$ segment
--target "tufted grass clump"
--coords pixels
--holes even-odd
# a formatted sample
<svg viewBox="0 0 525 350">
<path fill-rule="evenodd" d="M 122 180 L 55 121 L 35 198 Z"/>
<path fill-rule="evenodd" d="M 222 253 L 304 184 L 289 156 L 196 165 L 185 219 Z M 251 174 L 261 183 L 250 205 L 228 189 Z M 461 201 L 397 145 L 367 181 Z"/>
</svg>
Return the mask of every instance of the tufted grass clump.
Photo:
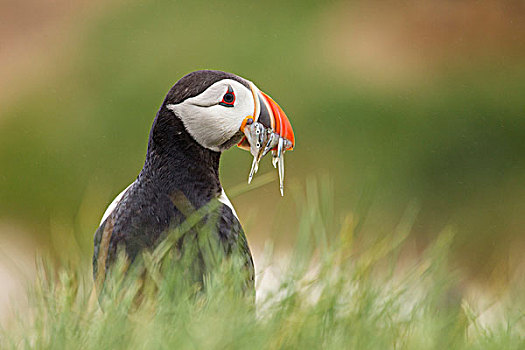
<svg viewBox="0 0 525 350">
<path fill-rule="evenodd" d="M 282 265 L 271 288 L 258 287 L 257 301 L 245 290 L 242 260 L 234 254 L 229 258 L 219 256 L 219 262 L 201 279 L 191 278 L 191 254 L 202 252 L 202 245 L 187 249 L 185 254 L 173 248 L 173 236 L 168 237 L 156 251 L 146 253 L 131 265 L 122 254 L 108 273 L 103 289 L 95 290 L 89 273 L 81 269 L 62 265 L 57 267 L 45 260 L 39 261 L 37 279 L 28 296 L 30 308 L 20 310 L 0 333 L 0 348 L 7 349 L 356 349 L 525 349 L 523 310 L 525 298 L 521 293 L 507 310 L 505 317 L 483 324 L 479 319 L 480 310 L 464 295 L 457 273 L 451 268 L 447 257 L 454 235 L 449 231 L 443 232 L 425 251 L 401 267 L 397 263 L 417 213 L 414 208 L 409 208 L 395 232 L 379 241 L 365 243 L 359 242 L 352 217 L 348 216 L 339 223 L 331 210 L 329 189 L 310 184 L 301 202 L 298 238 L 293 251 L 284 258 L 271 255 L 271 249 L 267 250 L 264 267 L 258 269 L 258 280 L 263 280 L 277 260 Z"/>
</svg>

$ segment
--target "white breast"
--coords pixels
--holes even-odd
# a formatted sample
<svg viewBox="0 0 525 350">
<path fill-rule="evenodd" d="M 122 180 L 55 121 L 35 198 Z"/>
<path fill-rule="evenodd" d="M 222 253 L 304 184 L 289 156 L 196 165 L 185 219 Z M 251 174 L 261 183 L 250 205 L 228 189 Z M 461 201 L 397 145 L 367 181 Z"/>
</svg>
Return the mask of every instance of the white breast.
<svg viewBox="0 0 525 350">
<path fill-rule="evenodd" d="M 236 218 L 240 221 L 234 208 L 228 197 L 226 195 L 223 188 L 220 196 L 218 198 L 219 201 L 224 204 L 228 206 L 232 211 L 232 212 Z"/>
<path fill-rule="evenodd" d="M 113 211 L 122 198 L 125 192 L 130 188 L 133 183 L 127 187 L 113 200 L 104 213 L 101 221 L 100 224 L 102 224 L 106 219 Z"/>
</svg>

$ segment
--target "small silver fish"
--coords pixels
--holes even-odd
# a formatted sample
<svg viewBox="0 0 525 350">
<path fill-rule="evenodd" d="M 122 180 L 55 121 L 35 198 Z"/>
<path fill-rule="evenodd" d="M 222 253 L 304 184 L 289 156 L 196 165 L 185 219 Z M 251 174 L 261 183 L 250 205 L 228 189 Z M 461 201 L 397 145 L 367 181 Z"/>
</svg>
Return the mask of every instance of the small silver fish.
<svg viewBox="0 0 525 350">
<path fill-rule="evenodd" d="M 273 163 L 274 167 L 278 167 L 278 171 L 280 183 L 280 190 L 282 197 L 284 194 L 284 152 L 292 147 L 292 142 L 282 137 L 278 133 L 273 132 L 271 128 L 267 128 L 262 124 L 258 122 L 254 122 L 245 126 L 244 133 L 250 146 L 250 151 L 254 158 L 252 164 L 251 170 L 248 179 L 248 183 L 250 183 L 255 173 L 257 173 L 260 160 L 271 150 L 273 155 Z"/>
</svg>

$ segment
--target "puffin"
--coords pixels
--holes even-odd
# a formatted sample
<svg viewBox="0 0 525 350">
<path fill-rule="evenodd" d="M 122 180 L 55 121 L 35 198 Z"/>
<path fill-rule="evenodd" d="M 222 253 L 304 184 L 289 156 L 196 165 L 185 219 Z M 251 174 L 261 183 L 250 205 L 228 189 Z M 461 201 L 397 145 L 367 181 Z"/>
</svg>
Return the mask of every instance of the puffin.
<svg viewBox="0 0 525 350">
<path fill-rule="evenodd" d="M 234 146 L 247 150 L 262 147 L 256 137 L 250 137 L 249 127 L 256 124 L 261 127 L 250 129 L 258 137 L 261 130 L 285 142 L 271 144 L 274 161 L 278 161 L 283 151 L 292 149 L 295 142 L 290 122 L 283 110 L 271 97 L 260 90 L 250 81 L 231 73 L 213 70 L 199 70 L 186 75 L 176 82 L 169 91 L 155 117 L 150 131 L 144 165 L 135 180 L 116 197 L 105 211 L 99 226 L 94 235 L 93 274 L 96 289 L 102 290 L 107 272 L 115 261 L 119 252 L 123 251 L 129 262 L 135 261 L 145 250 L 153 251 L 168 234 L 181 225 L 194 213 L 200 209 L 209 207 L 199 219 L 201 224 L 192 226 L 177 239 L 176 249 L 181 250 L 185 245 L 196 241 L 201 233 L 199 228 L 206 224 L 212 228 L 208 232 L 226 258 L 234 252 L 239 252 L 243 262 L 245 279 L 243 289 L 249 294 L 255 294 L 253 257 L 237 213 L 222 187 L 219 174 L 219 164 L 222 153 Z M 196 256 L 194 263 L 197 267 L 193 279 L 202 282 L 205 275 L 213 266 L 206 265 L 204 256 Z M 269 150 L 270 140 L 267 149 L 254 156 L 254 165 Z"/>
</svg>

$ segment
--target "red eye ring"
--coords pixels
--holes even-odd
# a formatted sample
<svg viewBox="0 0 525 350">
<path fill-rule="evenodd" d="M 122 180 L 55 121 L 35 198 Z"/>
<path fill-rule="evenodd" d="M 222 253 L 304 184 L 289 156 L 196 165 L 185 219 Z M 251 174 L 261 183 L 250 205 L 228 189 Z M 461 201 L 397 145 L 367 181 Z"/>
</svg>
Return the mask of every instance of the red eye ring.
<svg viewBox="0 0 525 350">
<path fill-rule="evenodd" d="M 218 103 L 221 105 L 227 107 L 233 107 L 236 99 L 234 91 L 232 87 L 228 85 L 228 89 L 223 98 L 221 102 Z"/>
</svg>

